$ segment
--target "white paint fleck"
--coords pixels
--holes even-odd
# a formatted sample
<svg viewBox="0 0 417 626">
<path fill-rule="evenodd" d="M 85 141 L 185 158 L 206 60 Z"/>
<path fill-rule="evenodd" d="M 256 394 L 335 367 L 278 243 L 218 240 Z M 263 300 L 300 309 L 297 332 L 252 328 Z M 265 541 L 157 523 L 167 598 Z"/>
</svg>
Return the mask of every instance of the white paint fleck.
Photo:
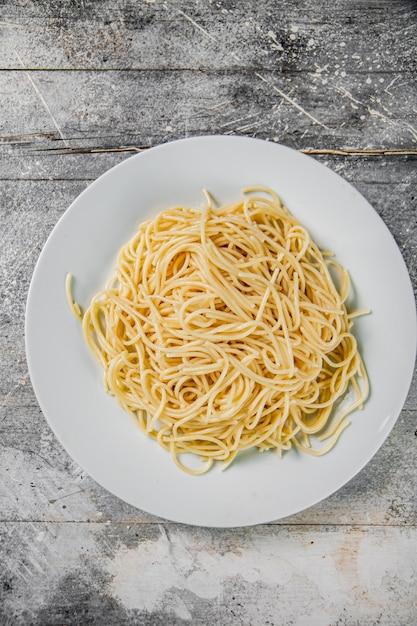
<svg viewBox="0 0 417 626">
<path fill-rule="evenodd" d="M 385 81 L 385 79 L 384 78 L 380 78 L 379 81 L 380 83 L 384 83 Z"/>
<path fill-rule="evenodd" d="M 289 36 L 290 40 L 294 41 L 296 39 L 296 35 L 293 33 L 292 32 Z"/>
<path fill-rule="evenodd" d="M 315 41 L 314 38 L 310 38 L 307 43 L 307 47 L 313 47 L 315 45 Z"/>
<path fill-rule="evenodd" d="M 273 40 L 274 43 L 275 44 L 270 47 L 278 51 L 283 51 L 283 48 L 279 41 L 277 39 L 276 35 L 272 30 L 268 31 L 267 36 Z"/>
<path fill-rule="evenodd" d="M 341 71 L 340 76 L 344 78 L 347 76 L 347 75 L 345 71 Z"/>
<path fill-rule="evenodd" d="M 172 128 L 169 124 L 167 127 L 166 125 L 165 131 L 168 132 L 172 132 L 173 129 Z"/>
<path fill-rule="evenodd" d="M 291 30 L 293 33 L 297 33 L 299 29 L 298 26 L 294 25 L 291 26 Z"/>
<path fill-rule="evenodd" d="M 366 82 L 367 85 L 372 84 L 372 81 L 370 77 L 368 77 L 365 82 Z"/>
<path fill-rule="evenodd" d="M 345 47 L 346 46 L 346 42 L 340 42 L 340 47 Z"/>
</svg>

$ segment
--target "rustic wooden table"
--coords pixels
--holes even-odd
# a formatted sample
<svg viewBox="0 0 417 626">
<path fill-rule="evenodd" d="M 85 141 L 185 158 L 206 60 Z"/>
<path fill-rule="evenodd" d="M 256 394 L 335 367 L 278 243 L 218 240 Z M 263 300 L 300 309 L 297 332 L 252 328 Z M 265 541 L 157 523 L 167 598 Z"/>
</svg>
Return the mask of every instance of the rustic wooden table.
<svg viewBox="0 0 417 626">
<path fill-rule="evenodd" d="M 395 237 L 417 288 L 417 174 L 416 3 L 409 0 L 261 0 L 3 0 L 0 4 L 1 295 L 0 502 L 0 625 L 240 624 L 313 625 L 406 625 L 417 624 L 417 511 L 416 488 L 417 446 L 417 383 L 416 376 L 401 415 L 388 440 L 367 467 L 346 486 L 327 500 L 291 518 L 247 529 L 219 530 L 184 526 L 158 519 L 124 504 L 90 479 L 59 445 L 41 413 L 28 377 L 24 341 L 25 302 L 33 268 L 48 234 L 74 198 L 101 173 L 141 149 L 177 138 L 212 133 L 253 136 L 279 142 L 312 155 L 354 185 L 373 205 Z"/>
</svg>

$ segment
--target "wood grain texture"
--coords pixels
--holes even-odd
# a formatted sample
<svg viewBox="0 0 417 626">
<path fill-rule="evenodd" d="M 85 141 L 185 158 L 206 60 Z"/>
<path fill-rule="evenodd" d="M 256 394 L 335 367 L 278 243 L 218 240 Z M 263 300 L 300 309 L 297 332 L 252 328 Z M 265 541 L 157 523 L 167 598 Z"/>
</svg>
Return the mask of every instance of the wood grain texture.
<svg viewBox="0 0 417 626">
<path fill-rule="evenodd" d="M 3 0 L 0 4 L 0 600 L 0 624 L 33 626 L 103 624 L 179 625 L 194 624 L 313 626 L 401 625 L 417 623 L 417 535 L 417 372 L 402 412 L 390 436 L 371 462 L 340 491 L 313 507 L 289 518 L 253 528 L 222 530 L 187 527 L 161 520 L 122 502 L 94 482 L 61 448 L 41 413 L 29 379 L 24 344 L 25 304 L 33 268 L 49 233 L 77 195 L 106 170 L 137 152 L 170 140 L 203 134 L 244 134 L 282 143 L 312 155 L 354 185 L 370 202 L 387 225 L 400 248 L 417 296 L 417 108 L 416 57 L 417 5 L 411 0 L 337 0 L 318 3 L 311 0 L 240 0 Z"/>
<path fill-rule="evenodd" d="M 128 70 L 44 71 L 22 70 L 0 71 L 0 88 L 4 112 L 8 120 L 8 133 L 3 135 L 4 146 L 13 146 L 15 136 L 30 134 L 44 137 L 43 147 L 66 151 L 82 148 L 106 148 L 150 146 L 180 137 L 214 133 L 247 135 L 270 139 L 297 148 L 351 148 L 380 149 L 393 148 L 409 150 L 416 146 L 417 130 L 413 124 L 413 108 L 414 77 L 410 74 L 387 91 L 389 76 L 381 72 L 371 79 L 376 82 L 368 85 L 362 74 L 331 78 L 324 84 L 321 74 L 311 73 L 287 72 L 285 78 L 270 69 L 253 72 L 236 69 L 224 72 L 207 72 L 200 70 Z"/>
<path fill-rule="evenodd" d="M 268 68 L 282 74 L 291 69 L 298 72 L 339 70 L 342 74 L 345 65 L 350 72 L 378 74 L 381 69 L 394 73 L 413 72 L 416 60 L 410 42 L 416 34 L 415 3 L 411 1 L 387 1 L 339 0 L 318 5 L 308 0 L 254 3 L 250 0 L 194 1 L 178 0 L 147 2 L 126 1 L 122 2 L 84 0 L 76 2 L 53 0 L 36 0 L 18 3 L 6 1 L 2 10 L 2 24 L 4 43 L 0 58 L 0 66 L 9 69 L 19 67 L 16 51 L 31 68 L 105 69 L 110 68 L 173 69 L 211 69 L 217 71 L 239 66 L 247 70 Z"/>
<path fill-rule="evenodd" d="M 215 624 L 251 626 L 255 624 L 280 625 L 359 624 L 363 626 L 412 624 L 414 618 L 416 562 L 413 558 L 416 536 L 416 528 L 382 528 L 311 526 L 300 528 L 265 526 L 242 530 L 230 530 L 215 534 L 209 530 L 159 524 L 36 524 L 4 524 L 1 530 L 1 543 L 6 546 L 19 545 L 19 552 L 6 550 L 3 569 L 0 575 L 2 586 L 0 613 L 3 624 L 89 624 L 94 623 L 156 625 Z M 13 598 L 20 596 L 25 611 L 20 611 Z M 62 564 L 62 553 L 68 556 Z"/>
</svg>

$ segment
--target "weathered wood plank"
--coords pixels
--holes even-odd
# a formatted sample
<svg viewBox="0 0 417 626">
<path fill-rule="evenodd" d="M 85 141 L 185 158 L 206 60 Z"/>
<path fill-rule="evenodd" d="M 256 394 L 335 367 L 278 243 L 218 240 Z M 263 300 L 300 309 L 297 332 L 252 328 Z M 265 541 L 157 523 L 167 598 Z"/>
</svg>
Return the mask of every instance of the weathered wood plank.
<svg viewBox="0 0 417 626">
<path fill-rule="evenodd" d="M 20 68 L 22 62 L 30 68 L 98 68 L 191 69 L 209 68 L 217 71 L 232 67 L 273 69 L 281 73 L 291 70 L 337 76 L 349 71 L 362 71 L 365 82 L 369 75 L 381 71 L 394 72 L 391 81 L 403 71 L 413 71 L 415 64 L 411 43 L 416 34 L 415 5 L 407 0 L 369 2 L 342 0 L 318 3 L 306 0 L 299 2 L 290 1 L 254 3 L 250 0 L 235 2 L 195 1 L 179 0 L 147 2 L 125 1 L 121 2 L 85 0 L 76 3 L 55 1 L 19 2 L 5 1 L 2 7 L 2 29 L 3 45 L 0 54 L 0 68 Z"/>
<path fill-rule="evenodd" d="M 415 556 L 416 528 L 310 527 L 258 527 L 242 530 L 219 531 L 171 525 L 14 523 L 1 525 L 0 546 L 3 566 L 0 572 L 0 617 L 2 624 L 45 626 L 60 624 L 85 625 L 105 622 L 108 626 L 169 624 L 173 626 L 214 624 L 231 625 L 278 624 L 282 626 L 311 624 L 316 625 L 329 624 L 399 626 L 415 623 L 417 613 L 415 580 L 417 573 Z"/>
<path fill-rule="evenodd" d="M 68 149 L 117 147 L 131 145 L 138 147 L 155 145 L 179 137 L 203 134 L 240 134 L 272 139 L 296 148 L 315 148 L 410 149 L 416 147 L 417 135 L 416 115 L 413 109 L 416 94 L 415 77 L 410 74 L 387 89 L 388 75 L 382 73 L 368 86 L 360 74 L 351 74 L 324 82 L 320 74 L 289 72 L 284 76 L 274 71 L 253 72 L 241 70 L 219 73 L 209 73 L 196 70 L 176 71 L 50 71 L 0 71 L 1 114 L 3 148 L 6 156 L 20 142 L 19 137 L 30 135 L 46 139 L 45 134 L 57 141 L 46 147 Z"/>
</svg>

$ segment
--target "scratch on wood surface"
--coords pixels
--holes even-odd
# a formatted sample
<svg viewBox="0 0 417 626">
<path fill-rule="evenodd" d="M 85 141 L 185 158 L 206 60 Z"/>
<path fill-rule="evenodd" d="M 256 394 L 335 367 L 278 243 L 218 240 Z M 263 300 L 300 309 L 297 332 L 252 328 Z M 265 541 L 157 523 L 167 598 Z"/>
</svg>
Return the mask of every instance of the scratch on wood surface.
<svg viewBox="0 0 417 626">
<path fill-rule="evenodd" d="M 417 131 L 414 127 L 407 123 L 405 125 L 407 129 L 412 136 L 415 141 L 417 141 Z"/>
<path fill-rule="evenodd" d="M 367 106 L 363 102 L 355 98 L 343 87 L 339 86 L 335 86 L 335 89 L 341 93 L 354 103 L 364 106 Z"/>
<path fill-rule="evenodd" d="M 11 28 L 20 29 L 24 29 L 27 28 L 23 25 L 1 21 L 0 22 L 0 28 Z"/>
<path fill-rule="evenodd" d="M 43 568 L 38 559 L 31 554 L 29 553 L 27 556 L 28 561 L 31 563 L 36 572 L 32 572 L 35 576 L 37 572 L 41 574 L 45 574 L 47 572 Z M 32 546 L 32 550 L 34 549 L 35 545 L 34 543 Z"/>
<path fill-rule="evenodd" d="M 230 100 L 226 100 L 209 107 L 206 107 L 206 110 L 217 110 L 222 108 L 230 104 L 232 104 L 232 101 Z"/>
<path fill-rule="evenodd" d="M 29 243 L 27 247 L 20 251 L 20 260 L 21 262 L 15 265 L 14 269 L 7 275 L 7 280 L 3 286 L 7 288 L 12 282 L 15 276 L 25 264 L 27 261 L 37 249 L 39 249 L 42 244 L 42 240 L 38 240 L 31 248 Z"/>
<path fill-rule="evenodd" d="M 58 501 L 65 499 L 78 494 L 85 491 L 86 489 L 84 488 L 82 488 L 68 494 L 63 495 L 57 498 L 48 500 L 49 505 L 50 504 L 54 504 Z"/>
<path fill-rule="evenodd" d="M 72 470 L 71 472 L 74 477 L 74 481 L 73 479 L 74 484 L 78 485 L 87 477 L 87 473 L 75 462 L 73 462 L 72 465 Z"/>
<path fill-rule="evenodd" d="M 384 92 L 391 96 L 393 96 L 393 95 L 389 90 L 395 83 L 399 78 L 401 76 L 397 75 L 384 90 Z"/>
<path fill-rule="evenodd" d="M 254 74 L 259 78 L 265 83 L 271 86 L 281 97 L 298 110 L 310 119 L 316 124 L 328 130 L 328 127 L 313 116 L 309 113 L 289 96 L 286 94 L 267 79 L 263 76 L 257 72 Z"/>
<path fill-rule="evenodd" d="M 239 62 L 241 61 L 241 59 L 236 53 L 232 52 L 230 54 L 233 58 Z"/>
<path fill-rule="evenodd" d="M 0 446 L 1 446 L 5 449 L 9 449 L 17 451 L 20 454 L 27 454 L 30 456 L 35 456 L 40 459 L 46 464 L 53 469 L 53 466 L 50 461 L 49 461 L 43 456 L 39 453 L 33 450 L 26 448 L 19 448 L 5 443 L 3 439 L 0 439 Z"/>
<path fill-rule="evenodd" d="M 21 388 L 21 386 L 25 385 L 29 377 L 29 373 L 26 373 L 23 378 L 19 380 L 19 381 L 4 397 L 0 405 L 0 408 L 3 408 L 7 406 L 9 400 L 17 390 Z M 4 420 L 6 416 L 5 415 L 1 421 L 5 421 Z"/>
<path fill-rule="evenodd" d="M 33 152 L 49 152 L 62 155 L 67 154 L 86 154 L 103 153 L 126 152 L 133 152 L 137 153 L 151 148 L 151 146 L 143 146 L 137 147 L 133 146 L 104 148 L 84 148 L 67 146 L 66 149 L 60 147 L 52 148 L 40 148 Z"/>
<path fill-rule="evenodd" d="M 396 149 L 377 148 L 373 149 L 349 148 L 338 148 L 334 149 L 320 148 L 299 148 L 298 151 L 306 154 L 315 155 L 355 156 L 412 156 L 417 155 L 417 149 L 412 148 Z M 91 148 L 69 147 L 65 149 L 59 147 L 55 148 L 43 148 L 33 151 L 37 153 L 44 152 L 49 152 L 62 156 L 75 154 L 115 153 L 132 152 L 137 153 L 151 149 L 154 146 L 137 146 L 101 148 Z M 235 130 L 224 131 L 224 135 L 233 134 Z M 247 127 L 255 125 L 255 123 L 246 125 Z M 235 123 L 242 120 L 234 120 L 233 123 Z M 230 125 L 230 123 L 223 126 L 224 127 Z"/>
<path fill-rule="evenodd" d="M 261 121 L 255 121 L 253 122 L 236 128 L 237 133 L 238 132 L 245 133 L 255 128 L 261 124 Z"/>
<path fill-rule="evenodd" d="M 217 41 L 215 37 L 212 36 L 212 35 L 196 22 L 188 15 L 178 8 L 177 11 L 180 14 L 187 20 L 196 28 L 199 30 L 206 36 L 210 39 L 215 42 Z"/>
<path fill-rule="evenodd" d="M 351 148 L 329 149 L 321 149 L 307 148 L 298 150 L 304 154 L 315 155 L 325 155 L 348 156 L 410 156 L 417 155 L 417 149 L 361 149 Z"/>
<path fill-rule="evenodd" d="M 56 140 L 56 136 L 52 133 L 25 133 L 27 134 L 8 135 L 4 136 L 0 136 L 0 145 L 12 145 L 26 143 L 31 143 L 31 140 L 39 138 L 44 139 Z"/>
<path fill-rule="evenodd" d="M 49 115 L 63 142 L 65 146 L 69 147 L 60 127 L 57 122 L 40 90 L 34 81 L 30 73 L 27 71 L 24 63 L 17 51 L 15 50 L 15 54 L 18 60 L 25 72 L 26 77 Z"/>
<path fill-rule="evenodd" d="M 235 124 L 243 121 L 247 121 L 255 117 L 257 117 L 261 115 L 261 113 L 256 113 L 258 114 L 252 114 L 238 118 L 239 119 L 232 120 L 221 125 L 220 128 L 224 128 Z"/>
<path fill-rule="evenodd" d="M 29 247 L 33 243 L 30 239 L 27 244 L 27 237 L 24 238 L 19 247 L 16 247 L 16 235 L 27 232 L 29 226 L 28 219 L 28 215 L 23 212 L 19 212 L 14 217 L 12 227 L 6 229 L 5 234 L 2 239 L 2 250 L 3 254 L 0 263 L 1 268 L 4 279 L 0 279 L 3 288 L 8 288 L 12 285 L 16 275 L 36 250 L 38 246 L 42 246 L 43 240 L 38 240 L 32 248 Z M 32 216 L 31 221 L 31 225 L 34 225 Z"/>
</svg>

